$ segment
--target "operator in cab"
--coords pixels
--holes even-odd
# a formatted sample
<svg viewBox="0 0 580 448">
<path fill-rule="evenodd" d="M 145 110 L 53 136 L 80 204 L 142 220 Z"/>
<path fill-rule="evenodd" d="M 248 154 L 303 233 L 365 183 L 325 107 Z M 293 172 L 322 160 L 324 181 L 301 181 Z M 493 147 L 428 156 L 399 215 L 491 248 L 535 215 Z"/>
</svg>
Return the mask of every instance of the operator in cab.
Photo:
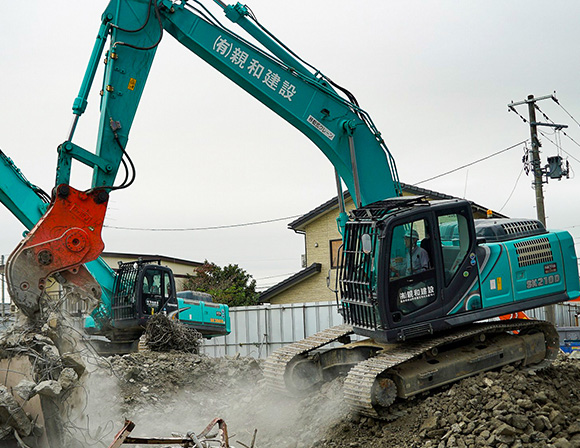
<svg viewBox="0 0 580 448">
<path fill-rule="evenodd" d="M 418 232 L 414 229 L 405 232 L 404 238 L 406 253 L 404 260 L 395 267 L 393 262 L 391 262 L 391 274 L 393 278 L 400 278 L 426 271 L 429 267 L 429 256 L 426 250 L 416 245 L 419 239 Z"/>
</svg>

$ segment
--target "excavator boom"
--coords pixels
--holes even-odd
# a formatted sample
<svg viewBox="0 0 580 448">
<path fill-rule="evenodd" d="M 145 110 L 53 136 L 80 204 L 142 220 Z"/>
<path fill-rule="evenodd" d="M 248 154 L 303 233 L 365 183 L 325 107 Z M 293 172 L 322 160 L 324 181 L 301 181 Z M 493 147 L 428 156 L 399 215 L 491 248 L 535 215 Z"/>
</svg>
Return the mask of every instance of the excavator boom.
<svg viewBox="0 0 580 448">
<path fill-rule="evenodd" d="M 226 28 L 210 15 L 205 14 L 185 1 L 153 0 L 112 0 L 103 14 L 97 37 L 79 93 L 73 104 L 73 120 L 68 139 L 60 145 L 54 196 L 48 211 L 9 258 L 7 271 L 11 295 L 24 312 L 32 317 L 38 310 L 38 300 L 48 276 L 59 272 L 69 276 L 84 263 L 94 260 L 104 248 L 100 233 L 105 214 L 107 195 L 115 190 L 129 187 L 135 178 L 135 169 L 126 149 L 131 128 L 157 48 L 166 31 L 185 46 L 302 132 L 325 154 L 359 206 L 401 194 L 395 164 L 381 136 L 367 113 L 360 108 L 350 93 L 340 88 L 314 68 L 310 68 L 261 27 L 246 7 L 241 5 L 227 6 L 219 2 L 227 17 L 248 32 L 258 43 L 251 43 Z M 109 46 L 104 58 L 106 65 L 102 88 L 101 115 L 96 148 L 93 152 L 74 144 L 73 139 L 79 118 L 86 109 L 88 94 L 108 40 Z M 92 189 L 79 193 L 69 185 L 72 164 L 75 160 L 93 168 Z M 125 179 L 118 185 L 114 185 L 120 166 L 125 166 Z M 63 191 L 74 192 L 63 199 Z M 341 223 L 347 220 L 343 213 Z"/>
</svg>

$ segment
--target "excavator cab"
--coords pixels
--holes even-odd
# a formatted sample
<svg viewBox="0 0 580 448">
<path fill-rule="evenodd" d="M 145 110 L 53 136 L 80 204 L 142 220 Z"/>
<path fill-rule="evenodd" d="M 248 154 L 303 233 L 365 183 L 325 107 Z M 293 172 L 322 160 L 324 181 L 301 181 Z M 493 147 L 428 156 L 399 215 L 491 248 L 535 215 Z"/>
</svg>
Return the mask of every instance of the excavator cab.
<svg viewBox="0 0 580 448">
<path fill-rule="evenodd" d="M 355 332 L 382 341 L 403 340 L 432 333 L 446 326 L 445 317 L 454 307 L 458 297 L 470 294 L 473 298 L 468 304 L 469 311 L 481 308 L 476 251 L 477 246 L 471 207 L 467 201 L 455 200 L 429 202 L 423 197 L 403 197 L 374 203 L 351 212 L 351 216 L 345 227 L 345 240 L 340 273 L 341 310 L 346 322 L 355 327 Z"/>
<path fill-rule="evenodd" d="M 113 314 L 113 326 L 117 329 L 123 329 L 124 334 L 130 333 L 133 328 L 136 334 L 141 334 L 148 318 L 152 315 L 162 312 L 169 315 L 177 310 L 177 301 L 174 277 L 172 272 L 168 267 L 162 266 L 158 260 L 156 264 L 152 260 L 141 261 L 120 263 L 116 279 L 112 310 Z"/>
</svg>

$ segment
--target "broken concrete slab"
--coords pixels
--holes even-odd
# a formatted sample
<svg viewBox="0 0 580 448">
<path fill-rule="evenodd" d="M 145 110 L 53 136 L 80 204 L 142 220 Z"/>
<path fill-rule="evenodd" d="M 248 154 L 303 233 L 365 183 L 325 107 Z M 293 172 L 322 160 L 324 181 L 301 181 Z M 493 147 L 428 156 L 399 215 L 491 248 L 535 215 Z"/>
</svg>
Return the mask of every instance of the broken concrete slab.
<svg viewBox="0 0 580 448">
<path fill-rule="evenodd" d="M 74 369 L 79 378 L 82 376 L 86 369 L 85 363 L 83 361 L 81 357 L 78 353 L 64 353 L 61 359 L 64 366 Z"/>
<path fill-rule="evenodd" d="M 13 391 L 17 393 L 19 397 L 20 397 L 25 401 L 27 401 L 35 395 L 33 391 L 36 386 L 36 383 L 27 379 L 22 379 L 14 388 L 13 386 Z"/>
<path fill-rule="evenodd" d="M 63 390 L 62 385 L 58 381 L 52 380 L 46 380 L 41 382 L 35 387 L 33 391 L 38 394 L 45 396 L 54 398 L 59 396 Z"/>
<path fill-rule="evenodd" d="M 0 424 L 3 426 L 10 426 L 22 436 L 27 436 L 31 434 L 34 427 L 33 422 L 15 399 L 6 386 L 0 385 Z"/>
<path fill-rule="evenodd" d="M 77 374 L 74 369 L 68 367 L 62 370 L 59 376 L 58 381 L 62 387 L 64 391 L 71 389 L 78 384 L 78 380 L 79 378 Z"/>
</svg>

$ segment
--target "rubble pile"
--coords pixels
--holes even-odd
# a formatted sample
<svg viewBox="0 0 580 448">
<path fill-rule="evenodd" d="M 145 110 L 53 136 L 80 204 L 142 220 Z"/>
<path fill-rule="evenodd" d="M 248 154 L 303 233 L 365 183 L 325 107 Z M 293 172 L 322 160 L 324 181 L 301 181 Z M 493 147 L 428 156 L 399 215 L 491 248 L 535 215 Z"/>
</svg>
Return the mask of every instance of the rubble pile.
<svg viewBox="0 0 580 448">
<path fill-rule="evenodd" d="M 217 359 L 192 354 L 144 352 L 110 359 L 110 366 L 119 388 L 113 398 L 120 403 L 120 415 L 135 421 L 141 434 L 151 436 L 174 432 L 194 430 L 215 417 L 224 418 L 228 424 L 232 446 L 249 445 L 257 429 L 256 448 L 283 447 L 297 448 L 318 447 L 350 448 L 365 447 L 497 447 L 501 448 L 538 447 L 572 448 L 580 446 L 580 361 L 562 357 L 552 366 L 539 372 L 521 371 L 510 366 L 470 378 L 438 391 L 396 405 L 401 417 L 391 422 L 380 422 L 351 413 L 342 402 L 342 377 L 325 385 L 317 392 L 299 399 L 274 395 L 263 385 L 260 362 L 249 358 L 232 357 Z M 150 424 L 153 417 L 156 425 Z"/>
<path fill-rule="evenodd" d="M 435 448 L 458 447 L 496 447 L 503 448 L 536 447 L 575 448 L 580 446 L 580 362 L 562 357 L 550 367 L 539 372 L 521 371 L 509 365 L 498 372 L 489 372 L 467 379 L 441 390 L 398 405 L 403 416 L 392 422 L 378 422 L 371 419 L 351 416 L 332 429 L 318 446 L 343 448 L 359 446 L 388 447 L 431 447 Z"/>
<path fill-rule="evenodd" d="M 157 437 L 201 431 L 213 418 L 223 418 L 227 424 L 232 447 L 251 446 L 255 438 L 255 448 L 317 448 L 410 447 L 445 448 L 457 447 L 538 448 L 580 448 L 580 361 L 561 355 L 553 365 L 541 371 L 521 370 L 508 366 L 499 371 L 487 372 L 413 399 L 395 404 L 399 418 L 390 422 L 378 421 L 355 414 L 344 404 L 342 386 L 344 378 L 338 378 L 305 397 L 295 398 L 278 395 L 265 387 L 261 361 L 237 356 L 220 358 L 179 351 L 164 352 L 144 351 L 127 355 L 102 358 L 78 352 L 58 327 L 58 323 L 50 319 L 40 327 L 21 327 L 5 334 L 0 341 L 0 368 L 4 386 L 0 386 L 0 446 L 59 447 L 108 447 L 126 418 L 135 422 L 134 437 Z"/>
<path fill-rule="evenodd" d="M 162 406 L 166 406 L 184 394 L 184 399 L 191 399 L 190 405 L 196 407 L 208 405 L 205 400 L 214 401 L 212 397 L 215 393 L 215 401 L 223 400 L 225 404 L 230 403 L 224 399 L 225 393 L 244 383 L 252 384 L 261 378 L 261 370 L 257 361 L 252 358 L 212 358 L 195 354 L 189 354 L 175 351 L 168 353 L 159 353 L 145 351 L 121 356 L 116 356 L 109 359 L 111 372 L 118 380 L 121 408 L 124 413 L 135 414 L 144 411 L 152 404 L 158 403 Z M 199 393 L 198 401 L 187 395 Z"/>
<path fill-rule="evenodd" d="M 517 370 L 510 365 L 497 372 L 491 372 L 465 380 L 444 393 L 428 398 L 422 406 L 426 411 L 425 419 L 419 428 L 419 436 L 425 441 L 424 446 L 443 447 L 495 446 L 500 447 L 543 447 L 552 446 L 559 448 L 580 447 L 580 366 L 578 362 L 562 358 L 552 366 L 539 372 Z"/>
</svg>

